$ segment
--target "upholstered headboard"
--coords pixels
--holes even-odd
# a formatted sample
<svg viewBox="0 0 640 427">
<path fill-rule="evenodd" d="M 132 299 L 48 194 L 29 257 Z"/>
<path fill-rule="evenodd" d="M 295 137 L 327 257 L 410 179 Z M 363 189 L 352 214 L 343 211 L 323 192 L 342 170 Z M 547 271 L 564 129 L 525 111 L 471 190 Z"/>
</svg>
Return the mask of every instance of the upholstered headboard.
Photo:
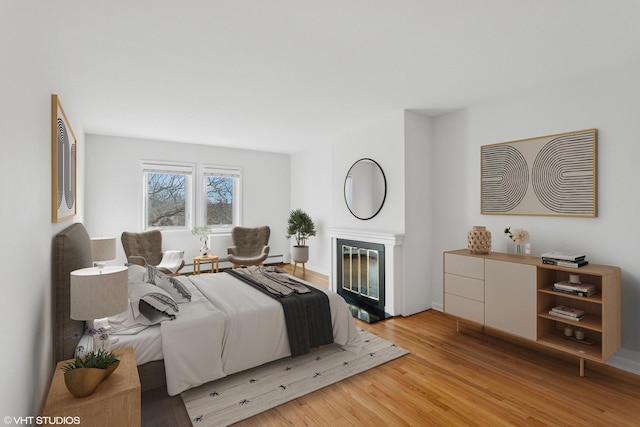
<svg viewBox="0 0 640 427">
<path fill-rule="evenodd" d="M 84 331 L 85 322 L 70 319 L 70 273 L 75 270 L 92 266 L 91 247 L 90 238 L 84 226 L 80 223 L 75 223 L 59 233 L 54 237 L 53 258 L 53 286 L 52 293 L 53 297 L 54 331 L 54 354 L 56 361 L 64 360 L 74 357 L 75 348 Z"/>
</svg>

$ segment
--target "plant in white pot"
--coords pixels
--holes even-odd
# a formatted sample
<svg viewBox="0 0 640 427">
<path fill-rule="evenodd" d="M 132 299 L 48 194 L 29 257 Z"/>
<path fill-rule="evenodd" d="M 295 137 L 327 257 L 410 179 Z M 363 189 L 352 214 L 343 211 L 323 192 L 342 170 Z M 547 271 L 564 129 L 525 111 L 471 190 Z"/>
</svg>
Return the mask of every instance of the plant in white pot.
<svg viewBox="0 0 640 427">
<path fill-rule="evenodd" d="M 287 238 L 295 237 L 296 243 L 292 249 L 292 257 L 295 263 L 296 262 L 306 263 L 309 258 L 309 248 L 306 244 L 306 240 L 310 237 L 316 235 L 315 224 L 309 215 L 299 208 L 291 211 L 288 223 Z"/>
</svg>

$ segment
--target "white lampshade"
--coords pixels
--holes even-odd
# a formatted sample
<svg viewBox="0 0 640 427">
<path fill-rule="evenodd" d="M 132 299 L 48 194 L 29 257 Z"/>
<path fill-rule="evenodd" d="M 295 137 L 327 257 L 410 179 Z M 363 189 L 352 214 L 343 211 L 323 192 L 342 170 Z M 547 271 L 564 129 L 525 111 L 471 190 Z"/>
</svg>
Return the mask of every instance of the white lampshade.
<svg viewBox="0 0 640 427">
<path fill-rule="evenodd" d="M 116 258 L 116 237 L 99 237 L 97 238 L 91 238 L 91 243 L 92 261 L 103 261 L 112 260 Z"/>
<path fill-rule="evenodd" d="M 95 268 L 85 268 L 71 272 L 70 283 L 70 318 L 77 320 L 88 320 L 102 318 L 121 313 L 128 309 L 128 269 L 124 266 L 106 266 L 101 269 Z"/>
</svg>

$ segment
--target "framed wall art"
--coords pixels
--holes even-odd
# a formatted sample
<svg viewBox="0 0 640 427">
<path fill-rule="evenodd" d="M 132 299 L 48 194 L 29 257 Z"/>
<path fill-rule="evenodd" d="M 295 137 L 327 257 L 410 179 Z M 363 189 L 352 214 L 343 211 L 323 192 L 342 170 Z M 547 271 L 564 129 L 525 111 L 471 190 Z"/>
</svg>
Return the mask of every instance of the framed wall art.
<svg viewBox="0 0 640 427">
<path fill-rule="evenodd" d="M 485 214 L 596 217 L 596 129 L 583 130 L 514 141 L 481 146 L 481 213 Z"/>
<path fill-rule="evenodd" d="M 56 223 L 73 217 L 76 213 L 76 157 L 77 147 L 75 135 L 65 114 L 57 94 L 52 94 L 52 212 L 52 222 Z"/>
</svg>

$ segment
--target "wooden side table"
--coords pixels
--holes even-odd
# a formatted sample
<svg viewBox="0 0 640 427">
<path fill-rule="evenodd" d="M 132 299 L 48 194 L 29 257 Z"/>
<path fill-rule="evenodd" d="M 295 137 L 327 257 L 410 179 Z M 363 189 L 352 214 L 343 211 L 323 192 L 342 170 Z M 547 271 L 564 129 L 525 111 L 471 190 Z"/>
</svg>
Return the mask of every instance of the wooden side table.
<svg viewBox="0 0 640 427">
<path fill-rule="evenodd" d="M 208 255 L 206 256 L 195 256 L 193 259 L 193 274 L 196 275 L 201 274 L 201 263 L 206 262 L 211 262 L 211 272 L 218 273 L 219 269 L 219 257 L 215 255 Z"/>
<path fill-rule="evenodd" d="M 42 415 L 52 420 L 56 417 L 79 417 L 80 425 L 109 427 L 114 426 L 141 426 L 141 390 L 137 367 L 132 346 L 122 349 L 114 350 L 114 353 L 120 361 L 118 368 L 112 373 L 110 377 L 100 384 L 97 389 L 92 395 L 82 398 L 75 398 L 66 387 L 61 367 L 72 360 L 58 362 L 52 380 Z"/>
<path fill-rule="evenodd" d="M 298 264 L 300 264 L 302 265 L 303 277 L 306 275 L 305 266 L 306 262 L 296 261 L 294 261 L 294 266 L 293 275 L 295 275 L 296 269 Z"/>
</svg>

